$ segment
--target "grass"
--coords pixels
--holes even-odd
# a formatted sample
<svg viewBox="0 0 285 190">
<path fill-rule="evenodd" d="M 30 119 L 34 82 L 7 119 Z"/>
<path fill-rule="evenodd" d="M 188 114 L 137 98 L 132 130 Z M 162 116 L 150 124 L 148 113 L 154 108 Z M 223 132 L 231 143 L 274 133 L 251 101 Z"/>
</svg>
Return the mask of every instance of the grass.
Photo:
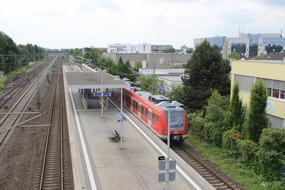
<svg viewBox="0 0 285 190">
<path fill-rule="evenodd" d="M 35 65 L 39 63 L 39 61 L 33 61 L 35 62 L 30 62 L 30 63 L 22 67 L 18 68 L 15 70 L 9 73 L 5 76 L 0 78 L 0 92 L 4 90 L 5 90 L 6 86 L 5 83 L 6 81 L 18 76 L 25 72 L 29 69 L 33 67 Z"/>
<path fill-rule="evenodd" d="M 190 134 L 188 138 L 185 142 L 190 145 L 199 152 L 201 153 L 204 158 L 210 160 L 214 164 L 222 171 L 228 175 L 245 188 L 249 190 L 274 190 L 285 189 L 281 184 L 281 182 L 269 182 L 263 181 L 261 177 L 255 174 L 254 171 L 247 167 L 243 164 L 232 158 L 224 151 L 221 149 L 208 144 L 204 142 L 197 137 Z"/>
</svg>

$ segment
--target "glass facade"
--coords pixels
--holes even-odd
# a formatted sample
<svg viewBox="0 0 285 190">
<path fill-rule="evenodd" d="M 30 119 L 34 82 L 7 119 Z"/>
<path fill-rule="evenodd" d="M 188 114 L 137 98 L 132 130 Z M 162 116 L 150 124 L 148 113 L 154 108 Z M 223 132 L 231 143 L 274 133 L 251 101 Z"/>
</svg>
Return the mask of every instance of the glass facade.
<svg viewBox="0 0 285 190">
<path fill-rule="evenodd" d="M 220 51 L 222 50 L 225 40 L 225 37 L 216 36 L 218 37 L 213 37 L 207 38 L 207 41 L 210 43 L 211 47 L 212 47 L 217 50 Z"/>
</svg>

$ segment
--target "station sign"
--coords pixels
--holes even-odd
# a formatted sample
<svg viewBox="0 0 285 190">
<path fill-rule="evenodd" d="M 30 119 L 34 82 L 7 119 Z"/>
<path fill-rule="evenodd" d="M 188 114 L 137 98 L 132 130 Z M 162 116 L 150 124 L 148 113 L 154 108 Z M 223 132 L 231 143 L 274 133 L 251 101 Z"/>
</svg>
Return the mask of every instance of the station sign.
<svg viewBox="0 0 285 190">
<path fill-rule="evenodd" d="M 112 93 L 110 92 L 94 92 L 93 95 L 95 97 L 111 97 Z"/>
<path fill-rule="evenodd" d="M 176 172 L 171 172 L 167 173 L 159 173 L 158 177 L 158 181 L 160 182 L 175 181 L 176 177 Z"/>
<path fill-rule="evenodd" d="M 159 169 L 158 178 L 158 182 L 166 182 L 175 181 L 176 177 L 176 160 L 169 160 L 164 157 L 166 156 L 159 156 L 158 159 L 158 171 Z"/>
</svg>

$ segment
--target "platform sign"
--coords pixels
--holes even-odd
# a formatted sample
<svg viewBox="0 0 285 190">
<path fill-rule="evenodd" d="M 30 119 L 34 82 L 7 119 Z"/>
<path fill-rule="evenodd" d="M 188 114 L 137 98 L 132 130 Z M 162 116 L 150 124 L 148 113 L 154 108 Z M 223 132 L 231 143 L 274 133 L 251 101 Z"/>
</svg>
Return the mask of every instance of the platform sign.
<svg viewBox="0 0 285 190">
<path fill-rule="evenodd" d="M 158 167 L 159 171 L 158 176 L 158 181 L 161 182 L 166 182 L 175 181 L 176 177 L 176 160 L 168 160 L 163 156 L 159 156 L 158 159 Z"/>
<path fill-rule="evenodd" d="M 94 92 L 93 95 L 95 97 L 103 97 L 101 96 L 106 97 L 111 97 L 112 93 L 110 92 Z"/>
<path fill-rule="evenodd" d="M 169 160 L 171 161 L 164 160 L 160 160 L 159 163 L 159 170 L 168 170 L 166 169 L 172 170 L 176 170 L 176 160 Z"/>
<path fill-rule="evenodd" d="M 164 182 L 171 181 L 175 181 L 176 177 L 176 172 L 170 172 L 168 173 L 159 173 L 158 176 L 158 182 Z"/>
</svg>

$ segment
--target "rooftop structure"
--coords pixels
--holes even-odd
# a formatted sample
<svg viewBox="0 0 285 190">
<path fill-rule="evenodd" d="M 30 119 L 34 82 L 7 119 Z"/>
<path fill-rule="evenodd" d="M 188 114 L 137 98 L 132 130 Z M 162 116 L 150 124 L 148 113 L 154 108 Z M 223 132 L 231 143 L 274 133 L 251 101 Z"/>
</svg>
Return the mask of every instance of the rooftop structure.
<svg viewBox="0 0 285 190">
<path fill-rule="evenodd" d="M 156 53 L 161 53 L 164 51 L 162 50 L 169 49 L 174 49 L 172 45 L 151 45 L 151 52 Z"/>
<path fill-rule="evenodd" d="M 117 78 L 114 76 L 103 71 L 98 71 L 96 72 L 66 72 L 66 76 L 68 87 L 72 89 L 85 89 L 110 88 L 128 88 L 129 84 L 126 82 Z"/>
<path fill-rule="evenodd" d="M 139 88 L 137 87 L 133 87 L 129 89 L 145 99 L 150 101 L 158 107 L 163 107 L 165 108 L 171 106 L 174 108 L 180 109 L 181 105 L 182 106 L 184 105 L 176 101 L 172 101 L 168 98 L 162 95 L 152 95 L 151 93 L 143 91 Z"/>
</svg>

